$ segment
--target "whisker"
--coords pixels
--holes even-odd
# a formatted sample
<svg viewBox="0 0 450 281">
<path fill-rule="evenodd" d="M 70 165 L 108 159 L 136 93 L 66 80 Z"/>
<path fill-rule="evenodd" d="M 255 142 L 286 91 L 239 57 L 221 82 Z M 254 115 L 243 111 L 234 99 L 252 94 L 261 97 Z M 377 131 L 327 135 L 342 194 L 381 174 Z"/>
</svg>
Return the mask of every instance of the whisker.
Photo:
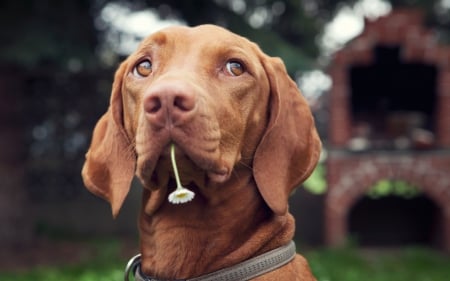
<svg viewBox="0 0 450 281">
<path fill-rule="evenodd" d="M 250 170 L 251 172 L 253 169 L 253 167 L 251 165 L 247 164 L 241 160 L 236 163 L 241 166 Z"/>
<path fill-rule="evenodd" d="M 236 136 L 232 133 L 225 130 L 221 130 L 221 132 L 222 136 L 223 136 L 229 137 L 234 141 L 237 142 L 241 142 L 241 138 Z M 223 141 L 223 137 L 222 138 Z"/>
</svg>

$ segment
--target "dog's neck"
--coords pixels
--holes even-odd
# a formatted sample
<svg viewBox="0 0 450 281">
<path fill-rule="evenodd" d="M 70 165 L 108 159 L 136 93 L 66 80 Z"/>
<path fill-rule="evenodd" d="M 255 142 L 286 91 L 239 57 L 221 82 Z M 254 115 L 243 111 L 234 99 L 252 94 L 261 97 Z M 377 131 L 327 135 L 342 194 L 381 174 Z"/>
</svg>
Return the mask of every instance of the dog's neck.
<svg viewBox="0 0 450 281">
<path fill-rule="evenodd" d="M 145 213 L 145 208 L 142 208 L 139 224 L 140 230 L 140 244 L 142 256 L 142 269 L 144 273 L 150 276 L 166 279 L 189 278 L 202 275 L 223 268 L 231 266 L 285 244 L 292 239 L 294 231 L 294 220 L 291 215 L 277 216 L 267 207 L 257 190 L 256 185 L 250 175 L 235 176 L 227 182 L 226 186 L 218 186 L 211 190 L 196 190 L 196 198 L 191 202 L 179 205 L 170 204 L 166 200 L 157 211 L 150 216 Z M 150 197 L 150 191 L 144 191 L 144 201 Z"/>
</svg>

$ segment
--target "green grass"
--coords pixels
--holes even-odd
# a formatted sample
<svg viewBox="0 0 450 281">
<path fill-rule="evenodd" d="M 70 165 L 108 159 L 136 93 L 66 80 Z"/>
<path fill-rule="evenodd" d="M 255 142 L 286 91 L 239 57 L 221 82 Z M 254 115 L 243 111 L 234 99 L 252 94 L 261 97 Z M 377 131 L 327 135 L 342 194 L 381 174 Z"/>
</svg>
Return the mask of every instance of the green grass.
<svg viewBox="0 0 450 281">
<path fill-rule="evenodd" d="M 450 256 L 429 249 L 419 248 L 407 248 L 399 250 L 380 251 L 375 250 L 369 251 L 351 247 L 343 249 L 321 249 L 310 251 L 305 254 L 318 281 L 363 281 L 367 280 L 374 281 L 445 281 L 450 280 Z M 0 280 L 5 281 L 117 281 L 123 280 L 123 271 L 126 261 L 121 252 L 122 246 L 120 242 L 112 240 L 113 241 L 90 241 L 88 247 L 98 247 L 96 254 L 86 258 L 76 264 L 60 266 L 50 266 L 30 268 L 25 270 L 16 271 L 0 272 Z"/>
<path fill-rule="evenodd" d="M 355 248 L 348 248 L 346 249 L 323 249 L 310 252 L 306 256 L 314 273 L 319 281 L 359 281 L 363 280 L 378 281 L 446 281 L 450 280 L 450 256 L 429 249 L 421 248 L 408 248 L 393 250 L 358 250 Z"/>
<path fill-rule="evenodd" d="M 91 254 L 85 257 L 79 262 L 75 264 L 56 266 L 40 266 L 32 268 L 0 272 L 0 281 L 6 281 L 88 281 L 123 281 L 125 263 L 127 262 L 126 258 L 121 257 L 121 250 L 122 246 L 120 242 L 112 240 L 94 240 L 86 243 L 85 247 L 94 249 L 96 254 Z"/>
<path fill-rule="evenodd" d="M 103 266 L 95 267 L 91 265 L 81 265 L 69 267 L 51 268 L 39 268 L 33 269 L 27 272 L 15 273 L 0 273 L 0 280 L 9 281 L 51 281 L 116 281 L 123 280 L 123 271 L 120 269 L 122 265 L 111 263 L 107 266 Z"/>
</svg>

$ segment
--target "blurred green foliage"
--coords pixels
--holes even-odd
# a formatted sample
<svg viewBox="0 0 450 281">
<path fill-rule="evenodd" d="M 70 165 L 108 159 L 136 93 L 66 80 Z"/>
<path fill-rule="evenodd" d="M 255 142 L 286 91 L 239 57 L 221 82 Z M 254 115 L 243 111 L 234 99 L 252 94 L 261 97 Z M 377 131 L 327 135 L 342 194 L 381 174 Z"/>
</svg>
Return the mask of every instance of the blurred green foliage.
<svg viewBox="0 0 450 281">
<path fill-rule="evenodd" d="M 120 257 L 122 246 L 118 240 L 106 239 L 97 239 L 86 242 L 86 248 L 95 248 L 95 255 L 85 257 L 82 261 L 76 264 L 72 264 L 57 266 L 44 266 L 32 268 L 25 270 L 21 270 L 0 272 L 0 280 L 5 281 L 87 281 L 106 281 L 123 280 L 126 259 Z"/>
<path fill-rule="evenodd" d="M 327 184 L 325 176 L 325 168 L 323 163 L 320 163 L 315 169 L 311 175 L 302 185 L 306 188 L 305 189 L 314 194 L 320 195 L 325 193 L 327 189 Z"/>
<path fill-rule="evenodd" d="M 71 1 L 46 0 L 42 1 L 30 0 L 9 0 L 0 2 L 0 34 L 2 43 L 0 45 L 0 64 L 8 63 L 21 66 L 26 69 L 40 69 L 55 65 L 64 70 L 71 63 L 83 64 L 84 69 L 95 68 L 97 60 L 95 50 L 98 43 L 98 36 L 94 24 L 96 5 L 96 1 L 83 0 Z"/>
<path fill-rule="evenodd" d="M 374 199 L 387 196 L 393 195 L 402 197 L 407 198 L 411 198 L 421 194 L 420 189 L 404 181 L 398 180 L 381 180 L 374 185 L 367 193 L 368 196 Z"/>
<path fill-rule="evenodd" d="M 392 195 L 401 197 L 406 198 L 412 198 L 421 194 L 420 189 L 416 186 L 412 185 L 407 182 L 400 180 L 393 180 L 383 179 L 374 184 L 367 192 L 367 196 L 373 199 L 376 199 Z M 323 194 L 327 191 L 326 172 L 324 164 L 320 163 L 316 168 L 311 175 L 303 184 L 304 188 L 310 192 L 318 195 Z"/>
</svg>

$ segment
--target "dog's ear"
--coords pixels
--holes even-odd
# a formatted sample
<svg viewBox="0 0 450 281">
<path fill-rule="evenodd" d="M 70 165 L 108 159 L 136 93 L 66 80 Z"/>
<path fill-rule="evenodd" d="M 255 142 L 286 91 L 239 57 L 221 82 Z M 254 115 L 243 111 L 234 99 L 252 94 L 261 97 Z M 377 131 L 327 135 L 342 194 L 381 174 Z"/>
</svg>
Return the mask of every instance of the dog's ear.
<svg viewBox="0 0 450 281">
<path fill-rule="evenodd" d="M 263 55 L 262 62 L 270 84 L 270 96 L 269 107 L 270 119 L 265 132 L 256 150 L 253 164 L 255 180 L 262 197 L 275 214 L 282 215 L 286 213 L 288 208 L 288 198 L 295 187 L 299 185 L 310 175 L 317 164 L 321 148 L 321 143 L 315 127 L 313 117 L 309 107 L 294 81 L 289 77 L 282 61 L 277 58 L 273 58 Z"/>
<path fill-rule="evenodd" d="M 110 105 L 107 111 L 99 120 L 94 130 L 91 145 L 86 155 L 86 159 L 82 171 L 82 175 L 84 183 L 88 190 L 108 201 L 111 205 L 113 216 L 116 217 L 129 191 L 135 170 L 136 160 L 135 154 L 130 141 L 124 128 L 123 121 L 122 86 L 122 82 L 127 66 L 125 61 L 116 72 L 110 100 Z"/>
</svg>

